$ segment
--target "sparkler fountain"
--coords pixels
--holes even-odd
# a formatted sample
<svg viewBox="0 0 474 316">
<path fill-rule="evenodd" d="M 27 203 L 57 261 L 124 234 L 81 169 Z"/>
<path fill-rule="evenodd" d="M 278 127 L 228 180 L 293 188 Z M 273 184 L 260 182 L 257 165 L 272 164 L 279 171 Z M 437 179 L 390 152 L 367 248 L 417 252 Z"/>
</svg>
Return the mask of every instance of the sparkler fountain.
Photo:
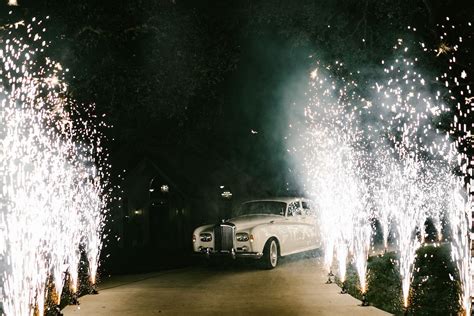
<svg viewBox="0 0 474 316">
<path fill-rule="evenodd" d="M 449 100 L 465 99 L 467 105 L 472 102 L 470 86 L 458 96 L 454 95 L 446 74 L 435 79 L 444 81 L 445 91 L 439 90 L 435 92 L 430 80 L 425 80 L 418 69 L 418 59 L 410 56 L 410 49 L 400 38 L 394 48 L 397 56 L 391 64 L 384 62 L 383 80 L 374 84 L 367 99 L 356 94 L 358 84 L 344 76 L 337 78 L 338 70 L 343 66 L 340 62 L 324 67 L 319 64 L 311 74 L 311 80 L 307 92 L 308 100 L 304 110 L 304 119 L 290 125 L 289 141 L 293 150 L 303 161 L 296 161 L 298 169 L 305 177 L 304 189 L 315 199 L 320 211 L 325 259 L 325 265 L 329 271 L 333 265 L 334 252 L 337 258 L 339 280 L 345 282 L 346 262 L 351 259 L 356 268 L 363 298 L 367 289 L 366 272 L 372 232 L 371 220 L 376 219 L 380 222 L 384 249 L 388 248 L 388 235 L 392 229 L 396 240 L 404 306 L 408 309 L 410 290 L 417 250 L 425 241 L 425 222 L 429 217 L 433 220 L 437 233 L 437 242 L 442 240 L 443 219 L 447 218 L 451 229 L 452 260 L 457 264 L 461 288 L 461 303 L 466 313 L 470 312 L 469 231 L 470 219 L 469 204 L 463 180 L 468 171 L 469 157 L 460 152 L 459 145 L 465 138 L 452 141 L 452 136 L 460 131 L 468 138 L 470 134 L 465 124 L 459 124 L 458 116 L 463 115 L 458 102 L 459 114 L 454 115 L 441 94 L 450 96 Z M 454 121 L 451 131 L 442 132 L 440 126 L 442 116 L 452 116 Z M 460 86 L 460 79 L 453 75 L 454 86 Z M 460 77 L 464 78 L 468 75 L 463 71 Z M 421 44 L 423 50 L 427 51 L 425 45 Z M 460 176 L 454 170 L 460 170 Z"/>
<path fill-rule="evenodd" d="M 1 277 L 3 285 L 3 308 L 6 315 L 31 315 L 35 311 L 43 315 L 46 290 L 54 288 L 58 303 L 65 283 L 65 274 L 69 275 L 72 290 L 76 292 L 78 283 L 78 270 L 81 245 L 85 249 L 89 263 L 91 282 L 95 283 L 104 222 L 106 197 L 104 190 L 106 174 L 106 156 L 101 157 L 100 135 L 93 121 L 89 121 L 93 107 L 82 108 L 90 117 L 74 119 L 72 111 L 77 111 L 73 101 L 67 97 L 67 85 L 63 82 L 64 72 L 61 65 L 43 56 L 48 44 L 35 29 L 41 27 L 42 21 L 34 19 L 29 23 L 21 21 L 10 26 L 3 34 L 4 45 L 0 52 L 0 225 L 2 232 L 0 239 L 0 263 L 5 262 L 5 266 L 0 266 Z M 50 279 L 54 286 L 48 285 Z"/>
<path fill-rule="evenodd" d="M 311 127 L 307 131 L 297 131 L 305 140 L 301 148 L 305 153 L 303 164 L 310 178 L 307 189 L 311 192 L 318 192 L 316 200 L 322 213 L 321 219 L 322 233 L 325 252 L 325 265 L 330 272 L 335 252 L 338 265 L 338 276 L 340 281 L 344 283 L 346 276 L 346 264 L 350 253 L 357 257 L 357 265 L 360 276 L 361 286 L 365 288 L 366 259 L 370 242 L 370 229 L 368 234 L 364 225 L 368 223 L 369 216 L 366 209 L 367 185 L 361 178 L 357 156 L 361 153 L 356 151 L 353 145 L 360 141 L 361 133 L 355 125 L 355 113 L 347 110 L 342 104 L 351 100 L 353 95 L 347 93 L 348 87 L 337 89 L 337 83 L 330 77 L 321 77 L 318 71 L 312 72 L 312 81 L 310 90 L 312 94 L 310 101 L 314 106 L 305 108 L 306 123 Z"/>
</svg>

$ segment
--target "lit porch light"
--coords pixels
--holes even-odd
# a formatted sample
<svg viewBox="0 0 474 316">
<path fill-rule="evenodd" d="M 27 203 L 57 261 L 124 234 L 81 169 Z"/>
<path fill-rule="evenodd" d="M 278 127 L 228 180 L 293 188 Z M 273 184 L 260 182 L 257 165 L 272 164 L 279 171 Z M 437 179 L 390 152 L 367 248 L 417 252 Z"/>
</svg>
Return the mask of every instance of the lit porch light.
<svg viewBox="0 0 474 316">
<path fill-rule="evenodd" d="M 225 191 L 221 193 L 221 196 L 226 199 L 230 199 L 232 197 L 232 193 L 229 191 Z"/>
</svg>

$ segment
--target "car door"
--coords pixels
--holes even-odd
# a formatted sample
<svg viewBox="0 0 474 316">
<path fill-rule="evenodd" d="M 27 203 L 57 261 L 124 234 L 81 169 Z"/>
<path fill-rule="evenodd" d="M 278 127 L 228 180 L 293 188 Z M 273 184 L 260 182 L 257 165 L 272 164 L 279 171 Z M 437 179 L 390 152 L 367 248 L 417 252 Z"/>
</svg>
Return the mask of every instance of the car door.
<svg viewBox="0 0 474 316">
<path fill-rule="evenodd" d="M 290 239 L 289 237 L 291 243 L 288 247 L 288 252 L 293 253 L 298 252 L 305 248 L 305 236 L 307 229 L 303 219 L 301 205 L 300 201 L 294 201 L 289 203 L 287 213 L 287 222 L 288 228 L 290 235 Z"/>
<path fill-rule="evenodd" d="M 317 248 L 321 247 L 321 243 L 320 224 L 319 215 L 317 211 L 316 206 L 311 201 L 307 200 L 301 200 L 302 208 L 302 212 L 304 217 L 304 221 L 306 224 L 306 247 Z"/>
</svg>

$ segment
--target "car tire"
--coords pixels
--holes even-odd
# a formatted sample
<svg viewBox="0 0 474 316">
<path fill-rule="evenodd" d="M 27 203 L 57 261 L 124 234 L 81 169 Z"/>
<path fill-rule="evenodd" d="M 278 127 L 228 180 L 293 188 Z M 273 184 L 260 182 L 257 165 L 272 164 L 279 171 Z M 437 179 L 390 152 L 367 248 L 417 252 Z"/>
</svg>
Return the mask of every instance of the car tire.
<svg viewBox="0 0 474 316">
<path fill-rule="evenodd" d="M 263 268 L 268 270 L 273 269 L 277 266 L 279 257 L 279 246 L 277 240 L 274 238 L 270 238 L 266 243 L 263 252 L 263 256 L 261 260 L 261 263 Z"/>
</svg>

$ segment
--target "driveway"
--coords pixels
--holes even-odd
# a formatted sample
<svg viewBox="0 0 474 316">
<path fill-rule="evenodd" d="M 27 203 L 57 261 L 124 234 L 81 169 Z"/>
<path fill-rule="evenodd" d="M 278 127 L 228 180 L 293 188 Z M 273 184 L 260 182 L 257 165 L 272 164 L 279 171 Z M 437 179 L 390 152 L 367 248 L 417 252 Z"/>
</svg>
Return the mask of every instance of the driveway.
<svg viewBox="0 0 474 316">
<path fill-rule="evenodd" d="M 249 264 L 235 264 L 214 268 L 199 266 L 157 273 L 113 277 L 100 285 L 98 295 L 90 295 L 80 298 L 81 306 L 68 306 L 63 311 L 65 316 L 83 315 L 242 315 L 390 315 L 373 307 L 360 307 L 360 301 L 346 294 L 340 294 L 340 288 L 334 284 L 324 284 L 328 277 L 318 258 L 303 258 L 283 258 L 275 270 L 260 270 Z"/>
</svg>

